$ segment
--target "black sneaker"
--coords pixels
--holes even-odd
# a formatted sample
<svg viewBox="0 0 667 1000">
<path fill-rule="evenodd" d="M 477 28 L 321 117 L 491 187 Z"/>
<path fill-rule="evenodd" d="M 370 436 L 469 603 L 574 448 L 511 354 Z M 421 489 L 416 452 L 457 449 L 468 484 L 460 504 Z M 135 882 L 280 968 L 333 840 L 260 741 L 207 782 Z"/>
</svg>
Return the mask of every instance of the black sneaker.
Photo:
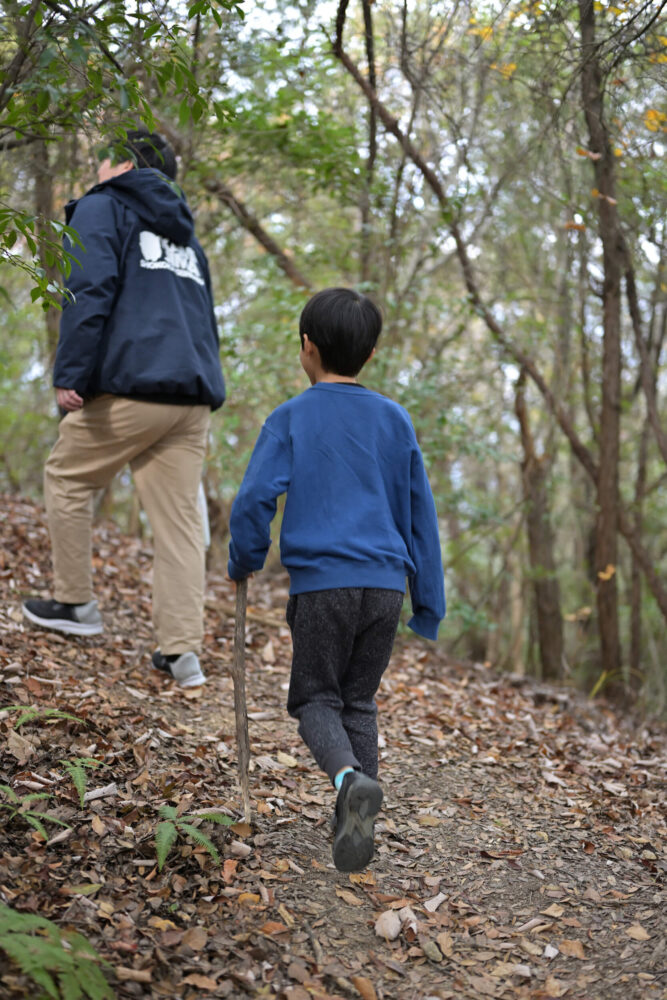
<svg viewBox="0 0 667 1000">
<path fill-rule="evenodd" d="M 62 633 L 83 636 L 97 635 L 103 632 L 103 623 L 98 608 L 98 602 L 94 600 L 83 604 L 74 604 L 62 603 L 52 599 L 45 600 L 29 599 L 23 603 L 22 607 L 24 616 L 34 624 Z"/>
<path fill-rule="evenodd" d="M 368 865 L 374 855 L 374 821 L 383 801 L 383 791 L 376 781 L 359 771 L 353 771 L 345 774 L 336 802 L 335 819 L 335 836 L 332 849 L 334 864 L 339 871 L 348 872 L 360 871 Z"/>
<path fill-rule="evenodd" d="M 193 652 L 189 652 L 164 656 L 159 649 L 152 654 L 152 664 L 154 668 L 169 675 L 182 687 L 188 688 L 202 685 L 206 682 L 206 678 L 202 671 L 197 655 Z"/>
</svg>

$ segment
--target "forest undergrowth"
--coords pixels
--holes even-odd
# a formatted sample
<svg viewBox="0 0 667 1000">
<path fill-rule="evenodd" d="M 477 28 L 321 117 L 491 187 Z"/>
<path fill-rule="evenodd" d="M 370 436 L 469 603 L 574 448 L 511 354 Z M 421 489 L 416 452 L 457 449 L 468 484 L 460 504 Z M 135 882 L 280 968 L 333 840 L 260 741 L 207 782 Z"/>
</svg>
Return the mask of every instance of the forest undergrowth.
<svg viewBox="0 0 667 1000">
<path fill-rule="evenodd" d="M 285 710 L 291 646 L 283 615 L 288 583 L 282 574 L 258 575 L 250 583 L 246 644 L 252 823 L 244 823 L 237 777 L 232 679 L 233 590 L 222 574 L 208 576 L 203 664 L 210 681 L 203 688 L 184 692 L 150 669 L 150 546 L 103 523 L 95 528 L 95 582 L 107 630 L 99 637 L 75 640 L 31 628 L 21 617 L 21 598 L 50 593 L 50 562 L 44 511 L 19 497 L 4 497 L 0 531 L 0 902 L 23 914 L 38 914 L 85 936 L 103 959 L 110 997 L 276 997 L 280 1000 L 399 1000 L 566 997 L 570 1000 L 638 1000 L 667 997 L 666 802 L 667 737 L 660 723 L 624 716 L 579 694 L 448 658 L 437 645 L 401 637 L 378 696 L 384 805 L 376 830 L 376 858 L 362 874 L 339 874 L 331 863 L 332 790 L 313 764 Z M 0 933 L 0 998 L 35 997 L 35 985 L 4 952 Z M 168 808 L 180 821 L 159 867 L 155 834 Z M 229 816 L 229 827 L 201 818 L 208 811 Z"/>
</svg>

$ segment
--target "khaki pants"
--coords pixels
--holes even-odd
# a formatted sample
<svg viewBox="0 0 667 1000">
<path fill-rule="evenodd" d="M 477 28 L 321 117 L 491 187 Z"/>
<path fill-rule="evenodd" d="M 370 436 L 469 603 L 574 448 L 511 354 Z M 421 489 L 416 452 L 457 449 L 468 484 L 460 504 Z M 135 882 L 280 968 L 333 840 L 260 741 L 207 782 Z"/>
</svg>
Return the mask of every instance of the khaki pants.
<svg viewBox="0 0 667 1000">
<path fill-rule="evenodd" d="M 207 406 L 184 406 L 147 402 L 105 395 L 86 403 L 81 410 L 69 413 L 60 422 L 59 437 L 47 461 L 44 475 L 45 497 L 52 548 L 55 600 L 65 603 L 86 603 L 93 598 L 91 555 L 92 516 L 94 492 L 107 484 L 129 462 L 142 505 L 150 521 L 154 537 L 153 622 L 160 650 L 166 655 L 200 650 L 203 631 L 204 547 L 201 517 L 197 501 L 211 412 Z"/>
</svg>

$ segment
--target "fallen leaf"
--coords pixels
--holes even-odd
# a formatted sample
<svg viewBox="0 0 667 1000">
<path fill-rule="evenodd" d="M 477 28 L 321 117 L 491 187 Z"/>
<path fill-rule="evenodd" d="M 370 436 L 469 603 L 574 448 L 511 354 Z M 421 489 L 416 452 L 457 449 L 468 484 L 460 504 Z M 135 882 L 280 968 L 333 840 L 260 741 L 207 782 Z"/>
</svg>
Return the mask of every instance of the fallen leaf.
<svg viewBox="0 0 667 1000">
<path fill-rule="evenodd" d="M 215 980 L 197 973 L 192 973 L 183 979 L 181 985 L 192 985 L 201 989 L 214 990 L 218 988 L 218 985 Z"/>
<path fill-rule="evenodd" d="M 361 997 L 365 1000 L 377 1000 L 377 994 L 371 980 L 363 976 L 351 976 L 350 980 Z"/>
<path fill-rule="evenodd" d="M 436 912 L 439 906 L 447 899 L 447 894 L 440 892 L 434 897 L 428 900 L 424 904 L 424 908 L 428 911 L 432 913 Z"/>
<path fill-rule="evenodd" d="M 152 979 L 152 975 L 151 970 L 143 969 L 137 969 L 122 967 L 115 967 L 114 971 L 117 977 L 121 981 L 130 981 L 144 983 L 150 983 Z"/>
<path fill-rule="evenodd" d="M 336 895 L 350 905 L 357 906 L 363 905 L 363 900 L 361 899 L 352 892 L 347 890 L 336 887 Z"/>
<path fill-rule="evenodd" d="M 650 939 L 650 935 L 640 924 L 635 924 L 625 929 L 625 932 L 628 936 L 637 941 L 645 941 Z"/>
<path fill-rule="evenodd" d="M 291 768 L 297 767 L 299 762 L 296 758 L 291 755 L 279 750 L 276 755 L 276 759 L 280 763 L 286 767 Z"/>
<path fill-rule="evenodd" d="M 183 935 L 182 942 L 194 951 L 199 951 L 203 949 L 207 943 L 208 937 L 206 929 L 202 926 L 197 925 L 191 928 Z"/>
<path fill-rule="evenodd" d="M 585 957 L 583 946 L 580 940 L 566 939 L 558 942 L 558 947 L 561 954 L 583 960 Z"/>
<path fill-rule="evenodd" d="M 553 977 L 549 976 L 545 981 L 544 988 L 546 995 L 550 998 L 558 998 L 562 996 L 567 992 L 569 988 L 567 984 Z"/>
<path fill-rule="evenodd" d="M 547 909 L 541 911 L 542 914 L 553 917 L 557 918 L 561 916 L 565 911 L 563 907 L 556 903 L 552 903 Z"/>
</svg>

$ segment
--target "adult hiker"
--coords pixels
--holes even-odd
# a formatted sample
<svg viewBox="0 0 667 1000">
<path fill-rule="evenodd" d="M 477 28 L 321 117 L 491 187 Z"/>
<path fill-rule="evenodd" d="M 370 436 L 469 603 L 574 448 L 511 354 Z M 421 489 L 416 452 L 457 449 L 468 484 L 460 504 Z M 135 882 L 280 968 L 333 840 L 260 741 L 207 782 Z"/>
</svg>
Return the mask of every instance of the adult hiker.
<svg viewBox="0 0 667 1000">
<path fill-rule="evenodd" d="M 194 234 L 193 217 L 176 179 L 176 157 L 161 135 L 140 129 L 128 132 L 126 139 L 110 149 L 98 170 L 99 183 L 66 208 L 66 220 L 77 232 L 84 247 L 70 250 L 75 259 L 68 279 L 53 376 L 58 406 L 63 413 L 57 441 L 45 465 L 44 486 L 53 564 L 53 598 L 24 601 L 24 617 L 39 626 L 74 636 L 98 635 L 104 628 L 94 593 L 91 562 L 91 532 L 94 495 L 128 463 L 154 536 L 153 621 L 158 647 L 151 662 L 186 688 L 206 682 L 198 659 L 203 635 L 204 545 L 201 516 L 197 501 L 211 412 L 221 406 L 225 397 L 208 262 Z"/>
</svg>

